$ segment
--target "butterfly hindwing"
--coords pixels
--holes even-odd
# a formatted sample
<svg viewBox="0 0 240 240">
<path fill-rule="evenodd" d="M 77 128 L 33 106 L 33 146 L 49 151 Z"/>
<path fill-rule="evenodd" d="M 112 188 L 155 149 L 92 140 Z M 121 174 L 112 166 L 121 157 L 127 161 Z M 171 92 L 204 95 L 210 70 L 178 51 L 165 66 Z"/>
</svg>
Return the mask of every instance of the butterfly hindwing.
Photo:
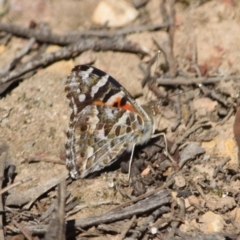
<svg viewBox="0 0 240 240">
<path fill-rule="evenodd" d="M 132 128 L 137 126 L 141 130 L 137 122 L 137 114 L 128 111 L 106 106 L 89 105 L 78 114 L 78 118 L 74 126 L 68 130 L 68 135 L 72 136 L 70 142 L 67 142 L 71 149 L 67 155 L 68 160 L 75 158 L 75 169 L 78 169 L 78 174 L 81 173 L 81 177 L 84 177 L 90 173 L 101 170 L 103 168 L 113 163 L 124 151 L 128 151 L 132 149 L 132 145 L 136 140 L 135 129 Z"/>
</svg>

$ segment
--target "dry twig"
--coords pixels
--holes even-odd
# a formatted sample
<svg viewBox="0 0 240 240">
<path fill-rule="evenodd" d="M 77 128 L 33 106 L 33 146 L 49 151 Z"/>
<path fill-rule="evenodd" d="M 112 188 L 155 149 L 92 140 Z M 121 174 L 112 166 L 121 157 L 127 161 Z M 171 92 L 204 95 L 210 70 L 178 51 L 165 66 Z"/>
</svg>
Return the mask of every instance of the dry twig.
<svg viewBox="0 0 240 240">
<path fill-rule="evenodd" d="M 161 3 L 161 7 L 160 7 L 162 15 L 163 15 L 164 21 L 166 21 L 170 23 L 168 30 L 167 29 L 168 35 L 168 42 L 167 40 L 164 44 L 163 42 L 163 46 L 160 46 L 156 40 L 154 38 L 155 43 L 157 44 L 159 48 L 163 53 L 165 57 L 169 70 L 168 69 L 168 74 L 170 77 L 171 78 L 175 78 L 177 75 L 177 70 L 178 72 L 177 66 L 177 62 L 174 56 L 174 49 L 173 51 L 174 43 L 175 23 L 175 5 L 174 7 L 175 0 L 171 0 L 167 1 L 163 0 Z M 166 5 L 167 4 L 169 4 L 169 11 L 167 10 Z"/>
<path fill-rule="evenodd" d="M 33 240 L 32 236 L 30 235 L 32 235 L 30 231 L 29 230 L 24 228 L 24 226 L 22 226 L 22 225 L 18 223 L 13 219 L 12 221 L 13 223 L 19 230 L 26 238 L 28 240 Z"/>
<path fill-rule="evenodd" d="M 189 129 L 178 139 L 177 140 L 172 147 L 170 151 L 170 154 L 174 154 L 175 150 L 176 152 L 177 147 L 183 143 L 184 139 L 188 138 L 187 137 L 198 129 L 203 127 L 210 126 L 210 122 L 209 124 L 206 119 L 202 119 L 201 121 L 194 125 Z"/>
<path fill-rule="evenodd" d="M 6 200 L 6 205 L 14 205 L 21 206 L 27 203 L 28 203 L 25 207 L 24 205 L 24 209 L 29 209 L 32 204 L 36 201 L 36 199 L 44 193 L 48 191 L 52 188 L 56 186 L 60 182 L 64 179 L 68 178 L 68 174 L 65 176 L 63 176 L 49 179 L 44 185 L 34 187 L 23 192 L 19 193 L 19 191 L 10 192 L 10 194 Z"/>
<path fill-rule="evenodd" d="M 45 236 L 45 240 L 54 240 L 56 239 L 61 240 L 65 240 L 65 206 L 66 186 L 66 181 L 64 178 L 64 180 L 59 183 L 61 184 L 58 184 L 58 190 L 56 202 L 55 207 L 54 216 L 50 223 L 48 227 L 48 230 Z"/>
<path fill-rule="evenodd" d="M 170 212 L 170 208 L 166 206 L 162 206 L 162 207 L 154 211 L 143 223 L 137 230 L 137 231 L 134 232 L 131 237 L 133 238 L 131 239 L 140 239 L 140 238 L 143 234 L 150 226 L 150 224 L 156 220 L 159 216 L 165 213 Z"/>
<path fill-rule="evenodd" d="M 16 187 L 17 186 L 18 186 L 29 181 L 33 181 L 33 178 L 31 177 L 27 177 L 21 180 L 6 187 L 0 191 L 0 195 Z"/>
<path fill-rule="evenodd" d="M 112 38 L 118 36 L 125 35 L 138 32 L 149 31 L 155 31 L 169 27 L 169 23 L 154 24 L 135 26 L 126 27 L 118 30 L 90 30 L 74 33 L 70 33 L 63 35 L 54 34 L 50 32 L 46 31 L 42 31 L 42 29 L 34 29 L 24 28 L 20 26 L 12 24 L 6 23 L 0 23 L 0 31 L 4 31 L 12 34 L 19 37 L 30 38 L 35 38 L 37 42 L 56 44 L 63 46 L 71 44 L 77 42 L 86 40 L 87 37 L 105 37 Z M 88 41 L 92 41 L 89 38 Z"/>
<path fill-rule="evenodd" d="M 214 77 L 205 77 L 191 78 L 181 77 L 179 76 L 174 79 L 170 78 L 160 78 L 156 79 L 156 83 L 163 86 L 168 86 L 187 85 L 193 85 L 204 84 L 202 85 L 213 84 L 222 81 L 236 80 L 240 80 L 240 76 L 228 76 L 222 77 L 224 76 Z"/>
<path fill-rule="evenodd" d="M 29 163 L 42 162 L 48 162 L 62 165 L 66 165 L 64 164 L 66 163 L 61 160 L 56 159 L 48 158 L 41 156 L 31 156 L 27 158 L 22 161 L 21 162 L 21 163 L 25 163 L 25 162 Z"/>
<path fill-rule="evenodd" d="M 177 112 L 177 118 L 176 122 L 172 128 L 171 127 L 172 132 L 176 131 L 176 130 L 181 123 L 182 117 L 181 101 L 180 100 L 179 92 L 178 90 L 177 97 L 177 101 L 175 101 L 176 106 L 175 108 Z"/>
<path fill-rule="evenodd" d="M 131 228 L 134 223 L 136 220 L 136 215 L 134 215 L 131 220 L 131 221 L 127 223 L 127 227 L 125 227 L 125 229 L 121 232 L 120 239 L 123 240 L 124 240 L 126 235 Z"/>
<path fill-rule="evenodd" d="M 67 229 L 74 229 L 77 227 L 84 228 L 94 226 L 100 224 L 105 223 L 122 220 L 123 219 L 130 218 L 134 215 L 141 215 L 160 207 L 161 206 L 167 204 L 171 201 L 171 198 L 168 190 L 163 190 L 165 191 L 160 191 L 140 201 L 133 205 L 124 208 L 109 212 L 99 216 L 95 216 L 82 219 L 77 219 L 73 221 L 71 221 L 71 220 L 67 222 Z M 27 229 L 35 234 L 43 234 L 47 231 L 47 226 L 45 225 L 32 225 L 30 226 L 26 226 L 26 230 Z M 18 234 L 19 230 L 17 229 L 11 229 Z"/>
<path fill-rule="evenodd" d="M 151 75 L 151 69 L 152 65 L 156 62 L 158 56 L 158 52 L 148 63 L 146 69 L 143 69 L 143 66 L 140 66 L 140 67 L 143 71 L 144 72 L 144 76 L 141 83 L 142 87 L 144 87 L 149 79 L 150 79 Z"/>
<path fill-rule="evenodd" d="M 0 155 L 0 183 L 1 189 L 3 184 L 4 178 L 5 161 L 6 160 L 7 154 L 7 153 L 8 152 L 2 152 Z M 0 194 L 0 214 L 1 212 L 0 221 L 0 239 L 4 239 L 3 222 L 3 215 L 4 211 L 2 197 Z"/>
<path fill-rule="evenodd" d="M 2 77 L 7 74 L 10 70 L 14 68 L 19 61 L 29 52 L 33 45 L 36 41 L 35 38 L 31 38 L 28 42 L 23 48 L 17 55 L 7 66 L 2 69 L 0 69 L 0 76 Z"/>
<path fill-rule="evenodd" d="M 34 60 L 25 64 L 20 68 L 16 69 L 0 80 L 0 85 L 9 82 L 13 82 L 18 81 L 21 76 L 26 73 L 38 68 L 46 66 L 63 59 L 67 59 L 73 57 L 75 57 L 84 51 L 91 49 L 98 51 L 100 50 L 105 51 L 109 50 L 136 53 L 145 55 L 146 53 L 141 47 L 131 43 L 122 38 L 114 38 L 112 39 L 103 39 L 99 40 L 93 39 L 86 39 L 79 42 L 73 44 L 67 47 L 64 47 L 54 52 L 43 54 L 36 60 Z"/>
<path fill-rule="evenodd" d="M 92 203 L 84 204 L 76 206 L 72 211 L 68 212 L 67 211 L 66 218 L 86 208 L 91 207 L 96 207 L 104 205 L 120 205 L 121 203 L 117 201 L 100 201 L 102 202 Z"/>
<path fill-rule="evenodd" d="M 218 92 L 217 94 L 215 90 L 210 90 L 203 85 L 201 84 L 198 85 L 202 92 L 207 96 L 215 100 L 216 100 L 225 107 L 229 107 L 229 103 L 222 98 L 223 97 L 218 94 Z"/>
</svg>

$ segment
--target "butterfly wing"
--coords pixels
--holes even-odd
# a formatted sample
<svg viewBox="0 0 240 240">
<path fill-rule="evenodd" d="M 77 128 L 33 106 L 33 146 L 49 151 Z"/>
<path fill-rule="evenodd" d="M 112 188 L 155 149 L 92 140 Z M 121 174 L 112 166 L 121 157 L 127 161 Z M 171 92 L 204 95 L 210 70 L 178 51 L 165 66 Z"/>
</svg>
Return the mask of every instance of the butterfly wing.
<svg viewBox="0 0 240 240">
<path fill-rule="evenodd" d="M 142 143 L 144 135 L 147 141 L 152 133 L 152 120 L 146 113 L 134 100 L 128 92 L 115 80 L 110 76 L 103 72 L 95 68 L 83 65 L 75 67 L 67 80 L 66 86 L 67 96 L 69 98 L 72 111 L 70 118 L 69 128 L 67 132 L 68 139 L 66 143 L 66 163 L 71 175 L 73 178 L 84 177 L 93 172 L 98 171 L 114 162 L 125 151 L 131 151 L 134 144 Z"/>
<path fill-rule="evenodd" d="M 122 153 L 127 150 L 131 150 L 133 144 L 136 140 L 136 129 L 133 129 L 135 121 L 135 127 L 140 126 L 137 122 L 137 114 L 128 111 L 106 106 L 89 105 L 82 110 L 79 114 L 76 122 L 68 131 L 68 140 L 66 144 L 67 154 L 67 164 L 69 171 L 70 169 L 71 176 L 79 176 L 82 178 L 111 164 L 116 160 L 117 160 Z"/>
<path fill-rule="evenodd" d="M 146 118 L 145 113 L 141 107 L 135 102 L 133 98 L 116 80 L 106 73 L 96 68 L 90 66 L 84 65 L 79 65 L 74 68 L 69 76 L 67 80 L 65 89 L 67 93 L 67 97 L 70 101 L 70 106 L 73 111 L 70 120 L 74 121 L 74 116 L 75 118 L 80 111 L 88 105 L 102 105 L 120 108 L 123 109 L 135 112 L 139 112 L 139 114 Z"/>
</svg>

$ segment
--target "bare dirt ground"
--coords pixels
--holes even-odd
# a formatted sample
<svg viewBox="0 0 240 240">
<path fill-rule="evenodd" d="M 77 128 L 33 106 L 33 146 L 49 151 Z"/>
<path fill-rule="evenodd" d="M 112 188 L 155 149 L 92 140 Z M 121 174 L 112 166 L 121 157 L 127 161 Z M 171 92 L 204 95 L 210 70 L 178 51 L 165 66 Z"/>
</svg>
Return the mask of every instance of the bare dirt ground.
<svg viewBox="0 0 240 240">
<path fill-rule="evenodd" d="M 42 54 L 52 53 L 67 45 L 41 41 L 35 38 L 29 52 L 1 77 L 0 86 L 0 145 L 2 193 L 0 239 L 61 239 L 65 239 L 64 218 L 66 222 L 66 239 L 239 239 L 240 229 L 240 191 L 238 147 L 235 142 L 240 132 L 237 111 L 240 86 L 240 4 L 236 0 L 179 1 L 174 2 L 175 16 L 171 11 L 171 1 L 148 0 L 150 1 L 128 1 L 131 5 L 143 2 L 136 10 L 138 15 L 135 21 L 122 27 L 151 25 L 167 22 L 160 6 L 165 6 L 170 17 L 174 17 L 174 28 L 135 32 L 126 35 L 126 39 L 142 49 L 146 54 L 137 54 L 124 51 L 105 50 L 100 48 L 96 51 L 91 49 L 73 53 L 68 57 L 40 65 L 30 71 L 30 75 L 17 76 L 11 85 L 3 85 L 3 79 L 17 69 L 24 69 L 28 61 L 33 62 Z M 70 110 L 64 89 L 66 77 L 74 66 L 80 64 L 91 64 L 108 73 L 120 82 L 141 104 L 157 98 L 162 94 L 166 94 L 162 101 L 161 114 L 157 116 L 158 130 L 166 133 L 170 158 L 163 155 L 164 147 L 157 147 L 151 142 L 142 148 L 136 148 L 130 184 L 127 174 L 120 171 L 127 167 L 119 162 L 109 169 L 91 178 L 72 181 L 68 178 L 65 191 L 64 184 L 57 185 L 69 176 L 65 164 L 65 142 L 70 114 Z M 1 2 L 0 45 L 0 69 L 4 69 L 29 42 L 30 37 L 24 37 L 10 31 L 4 31 L 1 23 L 11 23 L 26 29 L 32 26 L 57 34 L 63 35 L 92 29 L 106 31 L 103 26 L 94 25 L 92 17 L 100 0 L 81 1 L 44 1 L 10 0 Z M 142 87 L 141 82 L 146 75 L 139 66 L 146 67 L 160 48 L 162 53 L 151 69 L 151 76 L 155 76 L 153 89 L 156 95 L 146 86 Z M 56 199 L 65 212 L 55 210 Z M 85 36 L 85 40 L 92 39 L 99 41 L 99 37 Z M 178 148 L 172 155 L 171 149 L 176 143 Z M 123 163 L 129 159 L 129 155 L 123 155 Z M 118 209 L 110 215 L 109 211 L 119 205 Z M 10 175 L 11 169 L 16 167 L 14 175 Z M 178 121 L 179 127 L 171 131 Z M 170 41 L 172 36 L 174 40 L 172 48 Z M 160 146 L 164 145 L 164 141 L 160 138 Z M 50 236 L 53 231 L 56 237 Z"/>
</svg>

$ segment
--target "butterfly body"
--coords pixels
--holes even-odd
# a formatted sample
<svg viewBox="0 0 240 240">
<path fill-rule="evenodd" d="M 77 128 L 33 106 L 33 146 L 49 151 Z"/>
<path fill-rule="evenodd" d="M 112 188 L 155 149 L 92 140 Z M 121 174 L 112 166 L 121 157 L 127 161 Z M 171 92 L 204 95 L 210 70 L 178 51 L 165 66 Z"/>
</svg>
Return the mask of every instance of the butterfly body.
<svg viewBox="0 0 240 240">
<path fill-rule="evenodd" d="M 67 136 L 68 139 L 65 145 L 66 149 L 66 164 L 72 178 L 83 178 L 92 173 L 100 170 L 116 161 L 125 151 L 132 151 L 135 145 L 146 143 L 151 137 L 155 130 L 153 116 L 153 108 L 146 106 L 139 106 L 134 99 L 117 81 L 107 74 L 96 68 L 84 65 L 80 65 L 75 67 L 67 78 L 66 87 L 67 97 L 70 101 L 70 106 L 72 110 Z"/>
</svg>

